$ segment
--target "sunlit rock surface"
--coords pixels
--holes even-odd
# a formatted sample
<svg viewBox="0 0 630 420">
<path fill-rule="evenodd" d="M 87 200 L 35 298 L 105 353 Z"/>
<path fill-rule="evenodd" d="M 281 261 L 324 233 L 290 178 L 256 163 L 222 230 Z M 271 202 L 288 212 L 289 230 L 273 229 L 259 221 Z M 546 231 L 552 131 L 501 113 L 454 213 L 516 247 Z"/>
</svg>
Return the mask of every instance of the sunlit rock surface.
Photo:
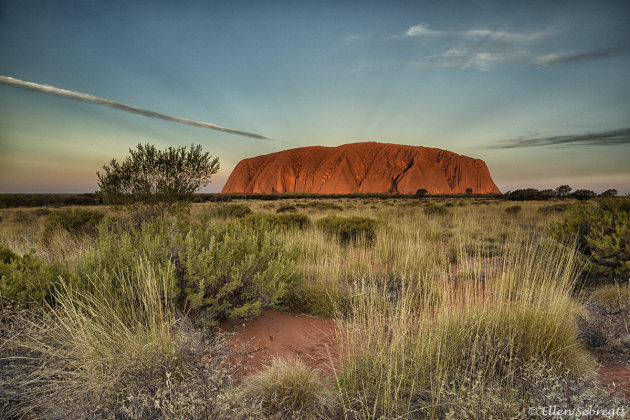
<svg viewBox="0 0 630 420">
<path fill-rule="evenodd" d="M 436 148 L 372 142 L 344 144 L 337 147 L 312 146 L 292 149 L 241 160 L 232 172 L 223 189 L 222 193 L 269 193 L 302 192 L 324 194 L 359 193 L 379 193 L 412 194 L 423 187 L 431 194 L 442 194 L 465 193 L 468 187 L 476 194 L 501 193 L 493 181 L 484 161 Z"/>
</svg>

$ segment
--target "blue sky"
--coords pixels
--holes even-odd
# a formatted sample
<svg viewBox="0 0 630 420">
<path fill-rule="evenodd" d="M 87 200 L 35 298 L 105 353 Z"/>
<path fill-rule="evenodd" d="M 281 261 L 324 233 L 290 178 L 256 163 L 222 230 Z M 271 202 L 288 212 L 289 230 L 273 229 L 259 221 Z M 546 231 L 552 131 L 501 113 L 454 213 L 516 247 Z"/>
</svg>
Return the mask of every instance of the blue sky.
<svg viewBox="0 0 630 420">
<path fill-rule="evenodd" d="M 139 142 L 151 142 L 161 147 L 198 144 L 220 158 L 222 168 L 205 191 L 219 191 L 236 163 L 243 158 L 299 146 L 318 145 L 332 146 L 357 141 L 374 141 L 438 147 L 485 160 L 501 191 L 527 187 L 550 188 L 563 184 L 600 191 L 612 187 L 630 193 L 630 5 L 625 1 L 561 1 L 333 2 L 83 1 L 0 1 L 0 75 L 84 93 L 165 114 L 262 134 L 272 139 L 260 140 L 146 117 L 98 105 L 0 85 L 0 192 L 90 192 L 97 189 L 95 172 L 113 157 L 120 159 Z"/>
</svg>

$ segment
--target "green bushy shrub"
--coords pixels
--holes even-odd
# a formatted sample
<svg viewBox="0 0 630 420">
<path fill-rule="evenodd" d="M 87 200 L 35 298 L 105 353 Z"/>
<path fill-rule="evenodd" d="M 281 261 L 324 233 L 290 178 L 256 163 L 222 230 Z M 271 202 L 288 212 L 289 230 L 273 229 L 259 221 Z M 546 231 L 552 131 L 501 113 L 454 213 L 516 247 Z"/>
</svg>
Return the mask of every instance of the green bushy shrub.
<svg viewBox="0 0 630 420">
<path fill-rule="evenodd" d="M 332 393 L 320 379 L 316 372 L 298 359 L 291 361 L 274 360 L 269 368 L 248 382 L 243 389 L 243 396 L 250 405 L 259 409 L 266 418 L 316 420 L 314 419 L 330 418 L 334 401 Z"/>
<path fill-rule="evenodd" d="M 129 268 L 134 266 L 139 258 L 146 260 L 154 266 L 163 268 L 176 257 L 177 245 L 181 240 L 182 235 L 181 231 L 186 229 L 184 222 L 179 226 L 173 221 L 163 216 L 155 216 L 144 220 L 132 218 L 113 221 L 99 226 L 99 235 L 94 245 L 81 255 L 77 262 L 77 272 L 87 276 L 107 272 L 118 271 L 126 275 L 130 273 Z"/>
<path fill-rule="evenodd" d="M 557 203 L 559 204 L 555 204 L 547 206 L 543 206 L 538 209 L 537 212 L 541 214 L 546 215 L 554 213 L 562 213 L 568 210 L 570 206 L 570 204 L 566 203 Z"/>
<path fill-rule="evenodd" d="M 564 215 L 562 220 L 551 225 L 550 232 L 557 239 L 563 241 L 577 240 L 578 248 L 594 262 L 591 274 L 596 281 L 607 280 L 627 281 L 630 276 L 630 196 L 620 200 L 612 197 L 607 197 L 598 201 L 596 205 L 583 204 L 571 207 Z"/>
<path fill-rule="evenodd" d="M 256 315 L 266 306 L 277 305 L 297 280 L 296 254 L 286 248 L 281 239 L 265 225 L 255 225 L 240 223 L 232 223 L 225 225 L 212 225 L 198 226 L 187 234 L 183 242 L 180 256 L 183 272 L 180 276 L 180 286 L 187 305 L 194 309 L 204 309 L 204 315 L 210 323 L 220 319 L 228 318 L 251 317 Z"/>
<path fill-rule="evenodd" d="M 356 243 L 359 239 L 364 238 L 367 242 L 371 242 L 375 239 L 376 233 L 377 221 L 373 219 L 365 217 L 355 216 L 347 218 L 334 215 L 330 215 L 317 221 L 317 225 L 327 233 L 338 237 L 341 242 L 346 244 L 352 242 Z"/>
<path fill-rule="evenodd" d="M 256 214 L 246 219 L 245 222 L 252 225 L 266 225 L 271 228 L 292 229 L 303 229 L 310 226 L 310 219 L 305 215 L 296 213 L 268 214 L 263 213 L 259 214 Z"/>
<path fill-rule="evenodd" d="M 211 217 L 225 218 L 242 218 L 253 214 L 253 212 L 248 206 L 241 204 L 225 204 L 211 209 L 209 213 Z"/>
<path fill-rule="evenodd" d="M 53 303 L 54 289 L 62 285 L 73 286 L 78 285 L 78 278 L 60 263 L 47 264 L 40 260 L 32 254 L 27 254 L 21 257 L 6 248 L 0 247 L 0 294 L 4 297 L 23 304 L 36 303 L 34 304 Z"/>
<path fill-rule="evenodd" d="M 514 206 L 510 206 L 505 209 L 505 212 L 508 214 L 518 214 L 522 209 L 520 205 L 516 205 Z"/>
<path fill-rule="evenodd" d="M 448 214 L 448 210 L 444 207 L 433 203 L 428 203 L 428 204 L 424 206 L 423 211 L 425 215 L 444 215 Z"/>
<path fill-rule="evenodd" d="M 170 265 L 174 266 L 173 296 L 184 306 L 195 310 L 196 315 L 211 323 L 221 319 L 256 316 L 262 308 L 279 304 L 296 280 L 297 273 L 295 252 L 286 249 L 282 240 L 268 223 L 227 222 L 206 222 L 192 223 L 163 217 L 146 222 L 138 229 L 131 225 L 125 228 L 109 229 L 103 228 L 96 245 L 83 256 L 78 263 L 79 271 L 87 273 L 100 273 L 114 270 L 133 276 L 128 270 L 138 258 L 146 259 L 153 267 L 165 269 Z M 273 216 L 298 216 L 293 214 Z"/>
<path fill-rule="evenodd" d="M 7 247 L 0 245 L 0 264 L 7 264 L 19 258 L 20 257 Z"/>
<path fill-rule="evenodd" d="M 337 204 L 325 201 L 313 201 L 306 203 L 300 203 L 296 204 L 297 207 L 306 208 L 325 211 L 327 210 L 338 211 L 342 211 L 343 207 Z"/>
<path fill-rule="evenodd" d="M 297 208 L 293 205 L 282 205 L 284 206 L 280 206 L 276 211 L 276 213 L 295 213 L 297 212 Z"/>
<path fill-rule="evenodd" d="M 63 209 L 54 211 L 49 214 L 46 220 L 42 239 L 43 243 L 47 244 L 55 230 L 61 229 L 74 234 L 84 233 L 93 234 L 97 232 L 97 226 L 105 216 L 103 212 L 96 210 L 81 208 Z"/>
</svg>

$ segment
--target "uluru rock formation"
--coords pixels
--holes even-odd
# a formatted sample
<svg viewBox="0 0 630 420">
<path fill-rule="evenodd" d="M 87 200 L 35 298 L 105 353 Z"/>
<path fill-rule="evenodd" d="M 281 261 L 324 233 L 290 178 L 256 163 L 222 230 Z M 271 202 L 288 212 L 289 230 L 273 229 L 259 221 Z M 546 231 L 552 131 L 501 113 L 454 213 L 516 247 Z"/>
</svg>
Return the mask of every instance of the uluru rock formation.
<svg viewBox="0 0 630 420">
<path fill-rule="evenodd" d="M 332 147 L 314 146 L 297 148 L 241 160 L 230 175 L 223 189 L 222 193 L 269 193 L 302 192 L 323 194 L 368 193 L 412 194 L 423 187 L 431 194 L 465 193 L 467 188 L 472 188 L 473 194 L 501 193 L 493 181 L 485 162 L 441 149 L 373 142 L 361 142 Z"/>
</svg>

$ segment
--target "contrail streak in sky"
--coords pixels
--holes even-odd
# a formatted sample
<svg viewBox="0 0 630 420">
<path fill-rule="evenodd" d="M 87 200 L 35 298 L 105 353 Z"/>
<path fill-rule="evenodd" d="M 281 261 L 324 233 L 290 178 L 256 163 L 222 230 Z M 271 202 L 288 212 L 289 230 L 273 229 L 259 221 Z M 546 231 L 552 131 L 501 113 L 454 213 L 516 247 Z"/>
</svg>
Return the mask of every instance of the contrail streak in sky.
<svg viewBox="0 0 630 420">
<path fill-rule="evenodd" d="M 150 117 L 199 127 L 211 129 L 248 137 L 269 140 L 269 138 L 263 135 L 224 127 L 204 122 L 200 122 L 188 119 L 170 116 L 153 111 L 128 105 L 82 93 L 69 90 L 62 89 L 47 85 L 24 81 L 10 77 L 0 75 L 0 83 L 7 85 L 49 94 L 69 98 L 76 99 L 81 101 L 100 104 L 125 111 L 134 113 Z"/>
</svg>

